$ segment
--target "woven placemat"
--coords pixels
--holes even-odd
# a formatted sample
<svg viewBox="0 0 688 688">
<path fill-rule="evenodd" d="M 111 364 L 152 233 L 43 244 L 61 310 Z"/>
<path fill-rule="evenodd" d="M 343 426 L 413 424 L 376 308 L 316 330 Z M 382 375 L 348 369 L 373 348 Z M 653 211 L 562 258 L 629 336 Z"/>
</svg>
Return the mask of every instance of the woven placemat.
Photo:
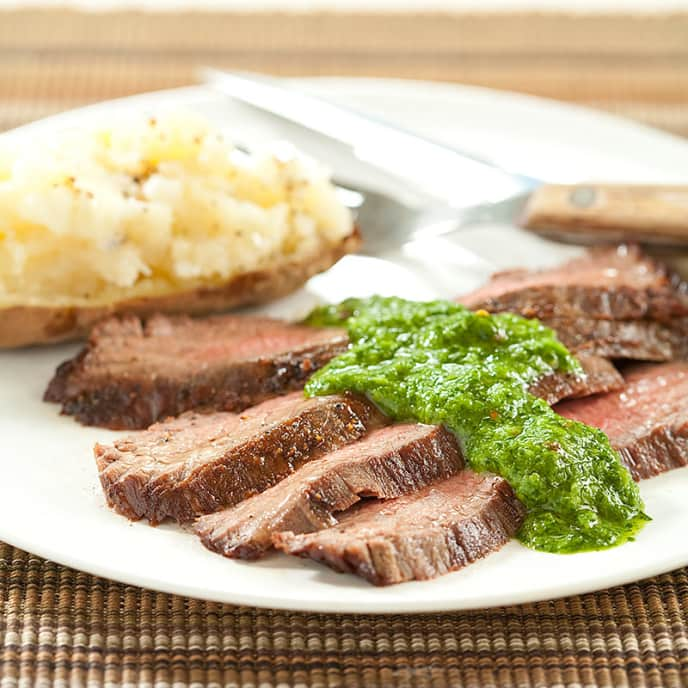
<svg viewBox="0 0 688 688">
<path fill-rule="evenodd" d="M 688 571 L 684 570 L 627 586 L 561 600 L 471 612 L 408 616 L 321 615 L 234 607 L 158 593 L 104 580 L 54 564 L 5 545 L 0 546 L 0 686 L 73 685 L 233 686 L 271 688 L 279 686 L 328 687 L 426 686 L 436 688 L 451 686 L 606 686 L 652 686 L 674 688 L 688 685 Z"/>
<path fill-rule="evenodd" d="M 77 572 L 0 543 L 0 688 L 39 686 L 151 686 L 167 688 L 208 685 L 254 687 L 501 686 L 688 686 L 688 573 L 686 569 L 628 586 L 557 601 L 472 612 L 388 617 L 304 614 L 226 606 L 139 589 Z M 437 79 L 508 89 L 593 105 L 688 136 L 688 14 L 646 16 L 502 14 L 498 15 L 262 14 L 82 14 L 59 11 L 0 12 L 0 130 L 80 104 L 116 96 L 192 83 L 195 66 L 203 64 L 295 74 L 337 74 Z"/>
<path fill-rule="evenodd" d="M 524 14 L 379 14 L 375 13 L 251 14 L 85 14 L 56 11 L 0 12 L 0 128 L 7 128 L 25 120 L 80 103 L 192 83 L 198 64 L 287 74 L 376 76 L 453 81 L 524 92 L 604 108 L 688 136 L 688 14 L 608 15 Z"/>
</svg>

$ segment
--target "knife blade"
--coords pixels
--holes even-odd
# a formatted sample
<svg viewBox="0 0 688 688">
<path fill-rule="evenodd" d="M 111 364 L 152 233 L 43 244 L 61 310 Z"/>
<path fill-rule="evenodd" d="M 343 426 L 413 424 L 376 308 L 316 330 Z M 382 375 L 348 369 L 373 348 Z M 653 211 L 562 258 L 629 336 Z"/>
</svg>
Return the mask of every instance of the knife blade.
<svg viewBox="0 0 688 688">
<path fill-rule="evenodd" d="M 225 72 L 205 69 L 200 74 L 211 87 L 229 96 L 326 137 L 339 144 L 350 146 L 352 155 L 374 167 L 405 178 L 425 189 L 427 193 L 456 207 L 464 207 L 482 202 L 497 201 L 535 186 L 540 182 L 523 175 L 511 174 L 489 163 L 383 121 L 291 88 L 285 80 L 256 74 Z"/>
<path fill-rule="evenodd" d="M 353 156 L 371 166 L 421 187 L 428 195 L 458 211 L 452 231 L 464 226 L 507 221 L 552 238 L 575 243 L 633 241 L 664 246 L 688 246 L 688 187 L 677 186 L 594 183 L 564 185 L 546 183 L 531 177 L 502 169 L 486 160 L 407 131 L 385 121 L 298 91 L 283 79 L 261 75 L 204 69 L 201 74 L 207 84 L 215 90 L 337 143 L 349 146 Z"/>
</svg>

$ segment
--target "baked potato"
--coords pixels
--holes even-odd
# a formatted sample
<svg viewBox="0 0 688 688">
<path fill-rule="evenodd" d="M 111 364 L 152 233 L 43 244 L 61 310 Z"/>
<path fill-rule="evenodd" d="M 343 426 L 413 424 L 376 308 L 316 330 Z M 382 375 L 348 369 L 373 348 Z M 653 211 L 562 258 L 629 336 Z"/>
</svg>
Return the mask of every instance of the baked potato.
<svg viewBox="0 0 688 688">
<path fill-rule="evenodd" d="M 285 295 L 359 246 L 360 236 L 323 167 L 291 150 L 267 150 L 250 156 L 238 151 L 204 120 L 188 113 L 169 113 L 155 117 L 135 115 L 99 128 L 63 134 L 53 140 L 0 142 L 0 348 L 67 340 L 84 335 L 96 321 L 111 313 L 127 311 L 146 316 L 154 312 L 202 314 L 265 301 Z"/>
</svg>

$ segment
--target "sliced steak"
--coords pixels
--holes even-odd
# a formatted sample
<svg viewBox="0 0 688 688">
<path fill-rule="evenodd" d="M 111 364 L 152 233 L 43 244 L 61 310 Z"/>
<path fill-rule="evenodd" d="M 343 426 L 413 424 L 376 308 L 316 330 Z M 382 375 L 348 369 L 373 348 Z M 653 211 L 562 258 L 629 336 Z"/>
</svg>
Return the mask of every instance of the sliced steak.
<svg viewBox="0 0 688 688">
<path fill-rule="evenodd" d="M 648 478 L 671 469 L 688 465 L 688 363 L 677 362 L 657 365 L 647 364 L 636 365 L 624 371 L 627 385 L 621 390 L 589 398 L 564 402 L 556 406 L 555 410 L 562 415 L 599 428 L 607 434 L 613 447 L 618 451 L 623 462 L 636 480 Z"/>
<path fill-rule="evenodd" d="M 646 320 L 609 320 L 589 318 L 582 316 L 573 318 L 550 318 L 543 320 L 544 324 L 556 331 L 559 338 L 568 349 L 579 354 L 587 352 L 595 355 L 613 359 L 630 359 L 648 361 L 667 361 L 686 358 L 688 353 L 688 318 L 677 318 L 667 324 Z"/>
<path fill-rule="evenodd" d="M 274 486 L 234 507 L 201 517 L 193 527 L 207 548 L 229 557 L 253 559 L 258 557 L 271 547 L 273 534 L 284 531 L 308 533 L 332 526 L 336 521 L 334 514 L 348 509 L 363 497 L 391 498 L 410 493 L 455 474 L 463 468 L 464 463 L 454 435 L 441 427 L 419 424 L 391 425 L 375 431 L 362 440 L 309 463 Z"/>
<path fill-rule="evenodd" d="M 155 316 L 145 322 L 133 316 L 109 318 L 94 329 L 87 345 L 76 357 L 60 366 L 44 394 L 45 400 L 61 403 L 63 413 L 75 416 L 81 423 L 119 429 L 142 429 L 159 420 L 191 410 L 240 411 L 264 400 L 302 387 L 310 374 L 347 348 L 348 340 L 345 331 L 334 328 L 312 328 L 271 319 L 242 316 L 217 316 L 204 319 L 192 319 L 182 316 Z M 561 393 L 557 399 L 570 395 Z"/>
<path fill-rule="evenodd" d="M 685 284 L 662 265 L 645 255 L 636 247 L 621 246 L 614 248 L 593 248 L 583 256 L 552 269 L 536 271 L 512 270 L 495 274 L 486 285 L 460 298 L 460 302 L 473 309 L 482 308 L 492 312 L 510 311 L 541 319 L 585 317 L 599 319 L 649 319 L 669 323 L 673 318 L 688 316 L 688 291 Z"/>
<path fill-rule="evenodd" d="M 205 415 L 190 413 L 173 420 L 155 425 L 146 431 L 114 442 L 112 446 L 96 445 L 95 455 L 102 485 L 109 504 L 131 520 L 147 517 L 152 525 L 168 517 L 183 522 L 237 503 L 273 485 L 307 462 L 358 439 L 383 422 L 382 417 L 371 404 L 360 398 L 347 395 L 305 399 L 300 391 L 267 401 L 240 414 L 220 412 Z"/>
<path fill-rule="evenodd" d="M 86 346 L 75 358 L 64 363 L 58 368 L 44 395 L 45 400 L 61 403 L 63 413 L 75 416 L 81 423 L 119 429 L 141 429 L 158 420 L 198 408 L 228 411 L 239 411 L 264 400 L 302 387 L 309 375 L 347 347 L 348 339 L 344 330 L 301 326 L 272 319 L 230 315 L 193 319 L 183 316 L 164 316 L 160 315 L 143 322 L 135 316 L 113 317 L 95 327 Z"/>
<path fill-rule="evenodd" d="M 499 549 L 518 531 L 526 512 L 505 480 L 490 474 L 478 474 L 465 470 L 455 476 L 411 494 L 387 501 L 376 500 L 360 503 L 342 515 L 337 526 L 309 534 L 280 533 L 274 537 L 275 545 L 286 552 L 323 562 L 338 571 L 356 573 L 378 586 L 413 580 L 427 580 L 460 568 Z"/>
<path fill-rule="evenodd" d="M 619 389 L 624 386 L 624 379 L 612 363 L 604 358 L 587 354 L 579 354 L 578 359 L 583 369 L 583 374 L 566 374 L 557 372 L 542 378 L 532 385 L 529 390 L 532 394 L 545 400 L 548 404 L 553 404 L 563 399 L 581 397 L 608 391 Z"/>
</svg>

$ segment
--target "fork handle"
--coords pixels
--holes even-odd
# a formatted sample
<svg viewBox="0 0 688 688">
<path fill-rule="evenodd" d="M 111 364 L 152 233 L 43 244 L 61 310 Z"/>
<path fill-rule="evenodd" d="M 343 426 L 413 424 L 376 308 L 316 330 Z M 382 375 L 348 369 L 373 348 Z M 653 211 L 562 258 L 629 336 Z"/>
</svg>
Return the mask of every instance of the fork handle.
<svg viewBox="0 0 688 688">
<path fill-rule="evenodd" d="M 525 208 L 521 224 L 531 230 L 576 241 L 620 241 L 628 240 L 659 244 L 688 244 L 688 186 L 668 186 L 601 184 L 562 185 L 545 184 L 532 194 Z"/>
</svg>

